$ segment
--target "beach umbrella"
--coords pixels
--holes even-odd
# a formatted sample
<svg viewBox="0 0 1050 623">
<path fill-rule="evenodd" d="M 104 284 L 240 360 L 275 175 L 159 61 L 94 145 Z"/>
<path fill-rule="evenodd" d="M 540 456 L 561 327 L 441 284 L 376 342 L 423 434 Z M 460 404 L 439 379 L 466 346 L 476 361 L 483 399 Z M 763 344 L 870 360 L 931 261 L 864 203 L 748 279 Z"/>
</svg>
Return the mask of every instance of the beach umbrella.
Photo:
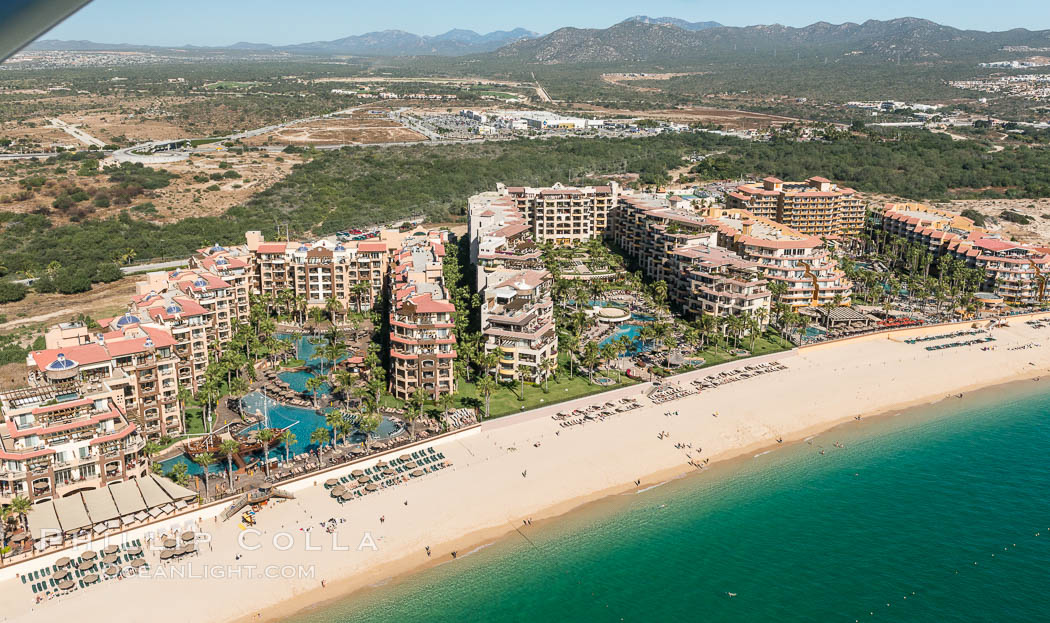
<svg viewBox="0 0 1050 623">
<path fill-rule="evenodd" d="M 160 553 L 160 559 L 163 560 L 167 560 L 173 557 L 175 553 L 171 550 L 165 550 Z"/>
<path fill-rule="evenodd" d="M 69 590 L 73 588 L 74 582 L 68 580 L 59 583 L 58 587 L 62 590 Z"/>
<path fill-rule="evenodd" d="M 83 581 L 87 584 L 93 583 L 99 580 L 99 576 L 93 573 L 92 574 L 88 574 L 83 577 Z"/>
<path fill-rule="evenodd" d="M 404 454 L 399 457 L 400 461 L 406 462 L 411 460 L 411 456 L 407 454 Z"/>
<path fill-rule="evenodd" d="M 344 486 L 338 485 L 331 489 L 331 496 L 338 496 L 342 494 L 346 490 Z"/>
<path fill-rule="evenodd" d="M 62 580 L 69 576 L 69 570 L 62 570 L 55 573 L 53 577 L 56 580 Z"/>
<path fill-rule="evenodd" d="M 182 533 L 181 538 L 182 541 L 185 542 L 193 541 L 195 537 L 195 532 L 189 531 Z"/>
<path fill-rule="evenodd" d="M 137 556 L 141 554 L 142 552 L 141 548 L 136 547 L 128 550 L 127 553 L 132 556 Z"/>
<path fill-rule="evenodd" d="M 406 467 L 410 469 L 413 469 L 417 467 L 418 466 L 416 462 L 413 461 L 406 464 Z"/>
<path fill-rule="evenodd" d="M 411 476 L 416 477 L 422 476 L 424 472 L 419 469 L 417 469 L 411 472 Z"/>
<path fill-rule="evenodd" d="M 102 562 L 108 565 L 114 564 L 118 559 L 116 555 L 110 554 L 103 558 Z"/>
<path fill-rule="evenodd" d="M 166 548 L 174 548 L 178 545 L 175 539 L 167 539 L 163 542 L 163 546 Z"/>
<path fill-rule="evenodd" d="M 360 484 L 368 484 L 371 480 L 367 477 L 363 476 L 359 478 L 358 478 L 357 482 Z"/>
<path fill-rule="evenodd" d="M 56 561 L 56 565 L 60 567 L 64 567 L 68 565 L 70 562 L 70 558 L 66 557 L 62 557 Z"/>
<path fill-rule="evenodd" d="M 385 468 L 382 473 L 387 476 L 395 474 L 395 471 L 389 468 Z"/>
<path fill-rule="evenodd" d="M 378 489 L 378 485 L 374 483 L 369 483 L 371 484 L 366 485 L 365 489 L 368 491 L 375 491 Z"/>
<path fill-rule="evenodd" d="M 340 499 L 344 501 L 348 501 L 352 499 L 354 496 L 353 492 L 347 491 L 345 491 L 339 495 Z"/>
<path fill-rule="evenodd" d="M 386 462 L 381 460 L 376 463 L 376 467 L 380 468 L 384 468 L 388 466 Z"/>
<path fill-rule="evenodd" d="M 104 554 L 114 554 L 118 552 L 119 548 L 115 545 L 109 545 L 103 550 Z"/>
<path fill-rule="evenodd" d="M 97 557 L 97 553 L 93 551 L 89 550 L 84 552 L 80 557 L 84 560 L 93 560 Z"/>
<path fill-rule="evenodd" d="M 144 559 L 139 558 L 134 560 L 130 563 L 132 567 L 138 568 L 146 564 Z"/>
<path fill-rule="evenodd" d="M 114 576 L 120 573 L 120 567 L 112 566 L 106 569 L 105 573 L 110 576 Z"/>
<path fill-rule="evenodd" d="M 339 484 L 338 480 L 334 478 L 330 478 L 325 481 L 325 486 L 330 488 L 333 487 L 337 486 Z"/>
<path fill-rule="evenodd" d="M 355 478 L 358 478 L 364 475 L 363 471 L 359 469 L 356 469 L 351 472 L 351 476 Z"/>
<path fill-rule="evenodd" d="M 95 567 L 94 562 L 86 561 L 79 564 L 77 568 L 80 571 L 86 571 Z"/>
</svg>

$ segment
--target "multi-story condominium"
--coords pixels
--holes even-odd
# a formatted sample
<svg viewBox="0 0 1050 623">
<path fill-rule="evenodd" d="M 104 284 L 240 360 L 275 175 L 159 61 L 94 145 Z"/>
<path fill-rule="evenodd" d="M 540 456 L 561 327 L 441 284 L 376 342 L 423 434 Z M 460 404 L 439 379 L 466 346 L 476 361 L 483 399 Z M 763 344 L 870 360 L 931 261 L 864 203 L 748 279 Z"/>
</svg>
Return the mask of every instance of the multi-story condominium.
<svg viewBox="0 0 1050 623">
<path fill-rule="evenodd" d="M 954 213 L 915 203 L 887 204 L 882 212 L 872 213 L 872 226 L 922 245 L 937 257 L 948 256 L 963 263 L 968 267 L 985 271 L 981 290 L 994 293 L 1008 303 L 1019 304 L 1034 304 L 1045 300 L 1046 276 L 1050 275 L 1050 254 L 1046 248 L 1004 240 L 975 225 L 972 220 Z"/>
<path fill-rule="evenodd" d="M 766 218 L 756 216 L 745 210 L 710 207 L 701 211 L 706 220 L 717 228 L 717 246 L 733 251 L 744 259 L 756 262 L 765 279 L 784 283 L 787 289 L 781 301 L 794 307 L 817 306 L 829 302 L 847 305 L 851 302 L 852 285 L 826 249 L 823 241 L 815 236 L 803 234 L 789 227 Z"/>
<path fill-rule="evenodd" d="M 853 189 L 839 186 L 824 177 L 812 177 L 802 182 L 786 182 L 774 177 L 766 177 L 759 183 L 742 185 L 726 195 L 726 205 L 728 209 L 745 210 L 753 214 L 788 226 L 804 234 L 828 238 L 858 235 L 864 228 L 865 206 Z"/>
<path fill-rule="evenodd" d="M 717 226 L 699 213 L 685 200 L 648 195 L 622 196 L 608 235 L 614 242 L 637 262 L 647 277 L 667 282 L 669 300 L 680 306 L 686 315 L 697 316 L 703 313 L 718 315 L 739 315 L 753 312 L 763 323 L 768 317 L 771 294 L 756 262 L 747 260 L 732 252 L 717 246 L 718 232 Z"/>
<path fill-rule="evenodd" d="M 486 192 L 471 197 L 468 202 L 468 236 L 470 243 L 470 261 L 479 268 L 504 267 L 514 269 L 538 268 L 542 266 L 541 253 L 533 238 L 531 229 L 525 216 L 512 197 L 498 192 Z M 479 280 L 478 285 L 479 290 L 483 285 Z"/>
<path fill-rule="evenodd" d="M 524 219 L 524 224 L 530 228 L 533 240 L 538 243 L 549 242 L 560 245 L 579 243 L 601 236 L 608 226 L 608 214 L 616 205 L 621 191 L 616 182 L 606 186 L 584 187 L 567 187 L 557 184 L 548 188 L 508 187 L 501 184 L 497 186 L 497 194 L 510 198 Z"/>
<path fill-rule="evenodd" d="M 154 296 L 173 297 L 191 301 L 205 311 L 206 324 L 209 350 L 221 351 L 223 346 L 233 337 L 234 328 L 237 323 L 247 318 L 247 283 L 237 286 L 207 269 L 200 267 L 148 273 L 146 280 L 137 284 L 138 299 Z M 132 306 L 138 302 L 133 298 Z M 243 287 L 244 293 L 238 293 Z"/>
<path fill-rule="evenodd" d="M 167 328 L 176 342 L 174 350 L 179 359 L 177 366 L 177 374 L 180 387 L 195 393 L 203 386 L 209 358 L 209 347 L 212 318 L 213 314 L 191 298 L 166 293 L 162 295 L 152 292 L 133 297 L 130 313 Z"/>
<path fill-rule="evenodd" d="M 124 413 L 124 390 L 116 383 L 112 387 L 106 379 L 93 389 L 65 378 L 56 378 L 54 382 L 0 393 L 0 408 L 4 417 L 0 430 L 0 504 L 8 504 L 14 496 L 23 496 L 35 503 L 61 498 L 128 479 L 145 477 L 144 441 L 135 423 L 129 422 Z M 57 358 L 44 367 L 43 374 L 61 377 L 76 366 L 69 359 Z"/>
<path fill-rule="evenodd" d="M 140 433 L 151 439 L 181 434 L 184 424 L 179 401 L 177 370 L 181 360 L 175 352 L 177 342 L 168 329 L 159 324 L 147 323 L 129 312 L 122 316 L 100 321 L 104 330 L 92 334 L 83 323 L 65 323 L 52 328 L 45 335 L 47 350 L 31 351 L 27 357 L 29 384 L 35 386 L 74 385 L 90 392 L 106 387 L 123 395 L 122 411 L 137 425 Z"/>
<path fill-rule="evenodd" d="M 443 265 L 447 236 L 446 232 L 430 232 L 425 235 L 406 238 L 390 267 L 390 335 L 390 391 L 396 398 L 407 399 L 421 386 L 432 399 L 455 392 L 454 361 L 456 357 L 453 315 L 455 311 L 444 282 Z"/>
<path fill-rule="evenodd" d="M 557 362 L 558 344 L 553 311 L 553 303 L 550 293 L 553 281 L 551 274 L 545 270 L 518 270 L 496 269 L 490 272 L 480 271 L 478 277 L 484 280 L 480 292 L 482 298 L 481 311 L 481 326 L 485 352 L 496 352 L 499 356 L 496 372 L 498 380 L 513 380 L 522 378 L 532 382 L 539 382 L 554 371 L 547 368 L 550 362 Z"/>
<path fill-rule="evenodd" d="M 304 299 L 308 307 L 325 307 L 329 299 L 336 298 L 344 310 L 371 310 L 381 298 L 391 250 L 398 241 L 381 238 L 341 243 L 323 239 L 312 243 L 298 242 L 265 242 L 260 232 L 247 232 L 247 248 L 254 269 L 255 291 L 275 297 L 287 290 Z"/>
</svg>

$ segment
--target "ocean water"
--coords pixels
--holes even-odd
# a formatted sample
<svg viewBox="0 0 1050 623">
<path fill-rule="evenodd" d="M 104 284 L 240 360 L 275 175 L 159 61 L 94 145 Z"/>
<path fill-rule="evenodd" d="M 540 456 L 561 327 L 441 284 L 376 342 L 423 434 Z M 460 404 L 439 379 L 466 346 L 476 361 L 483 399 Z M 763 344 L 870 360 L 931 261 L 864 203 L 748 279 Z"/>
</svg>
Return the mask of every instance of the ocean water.
<svg viewBox="0 0 1050 623">
<path fill-rule="evenodd" d="M 853 621 L 1021 622 L 1050 620 L 1050 425 L 1050 383 L 1042 381 L 986 391 L 900 414 L 852 423 L 809 440 L 729 463 L 641 492 L 615 496 L 497 542 L 442 565 L 297 614 L 287 623 L 593 621 Z"/>
</svg>

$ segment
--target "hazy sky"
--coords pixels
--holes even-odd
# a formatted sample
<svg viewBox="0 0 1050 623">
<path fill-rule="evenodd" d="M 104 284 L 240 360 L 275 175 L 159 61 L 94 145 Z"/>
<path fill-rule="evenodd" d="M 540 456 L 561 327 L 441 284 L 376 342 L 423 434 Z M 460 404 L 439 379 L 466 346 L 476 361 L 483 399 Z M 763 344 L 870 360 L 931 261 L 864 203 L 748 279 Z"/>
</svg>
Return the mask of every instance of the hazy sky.
<svg viewBox="0 0 1050 623">
<path fill-rule="evenodd" d="M 456 27 L 484 32 L 522 27 L 544 33 L 563 26 L 606 27 L 635 14 L 678 17 L 692 21 L 714 21 L 733 26 L 778 23 L 800 27 L 820 20 L 836 23 L 908 16 L 927 18 L 953 27 L 1000 31 L 1012 28 L 1050 29 L 1050 0 L 999 0 L 992 5 L 986 0 L 882 0 L 878 2 L 845 2 L 838 0 L 716 2 L 708 0 L 525 0 L 487 2 L 470 0 L 96 0 L 49 33 L 43 38 L 82 39 L 110 43 L 224 45 L 244 41 L 284 44 L 333 39 L 377 30 L 396 29 L 432 36 Z"/>
</svg>

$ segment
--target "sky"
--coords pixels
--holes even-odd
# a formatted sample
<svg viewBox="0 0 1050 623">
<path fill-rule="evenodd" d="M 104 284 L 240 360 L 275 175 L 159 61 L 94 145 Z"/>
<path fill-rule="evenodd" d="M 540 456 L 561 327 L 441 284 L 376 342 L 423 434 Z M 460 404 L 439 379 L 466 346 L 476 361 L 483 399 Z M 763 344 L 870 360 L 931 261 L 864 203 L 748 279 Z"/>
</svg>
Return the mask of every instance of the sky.
<svg viewBox="0 0 1050 623">
<path fill-rule="evenodd" d="M 998 0 L 992 12 L 986 0 L 883 0 L 871 3 L 836 0 L 715 2 L 706 0 L 497 0 L 488 3 L 474 0 L 96 0 L 41 38 L 172 46 L 187 44 L 221 46 L 243 41 L 280 45 L 333 39 L 374 31 L 394 29 L 425 35 L 439 34 L 455 27 L 485 32 L 523 27 L 543 34 L 564 26 L 604 28 L 635 14 L 677 17 L 691 21 L 713 21 L 732 26 L 778 23 L 798 27 L 821 21 L 836 23 L 911 16 L 924 18 L 963 29 L 1006 30 L 1011 28 L 1050 29 L 1050 3 L 1046 0 Z"/>
</svg>

